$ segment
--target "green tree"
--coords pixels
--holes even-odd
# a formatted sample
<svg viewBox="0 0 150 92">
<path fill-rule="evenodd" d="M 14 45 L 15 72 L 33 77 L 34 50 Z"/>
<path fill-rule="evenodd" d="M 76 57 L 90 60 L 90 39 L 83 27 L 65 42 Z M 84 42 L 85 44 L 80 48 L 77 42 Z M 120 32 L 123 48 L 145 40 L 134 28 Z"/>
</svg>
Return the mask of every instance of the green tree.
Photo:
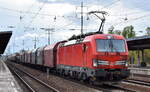
<svg viewBox="0 0 150 92">
<path fill-rule="evenodd" d="M 150 35 L 150 27 L 147 27 L 146 30 L 146 35 Z"/>
<path fill-rule="evenodd" d="M 148 49 L 147 49 L 144 51 L 145 55 L 144 53 L 145 62 L 149 64 L 150 64 L 150 50 Z M 146 30 L 146 35 L 150 35 L 150 27 L 148 27 L 144 30 Z"/>
<path fill-rule="evenodd" d="M 128 38 L 135 37 L 135 33 L 134 28 L 131 24 L 131 26 L 128 26 L 123 29 L 122 35 L 126 38 Z"/>
</svg>

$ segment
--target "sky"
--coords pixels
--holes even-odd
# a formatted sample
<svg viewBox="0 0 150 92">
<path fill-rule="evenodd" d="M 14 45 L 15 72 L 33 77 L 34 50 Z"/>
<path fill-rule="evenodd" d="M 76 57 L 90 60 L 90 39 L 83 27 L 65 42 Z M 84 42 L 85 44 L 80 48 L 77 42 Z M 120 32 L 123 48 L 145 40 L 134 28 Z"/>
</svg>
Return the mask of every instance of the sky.
<svg viewBox="0 0 150 92">
<path fill-rule="evenodd" d="M 6 53 L 12 53 L 17 52 L 23 49 L 28 50 L 34 50 L 35 38 L 37 39 L 37 48 L 40 47 L 44 46 L 48 44 L 48 36 L 47 31 L 42 29 L 51 29 L 52 31 L 50 36 L 51 40 L 50 43 L 53 44 L 59 41 L 66 40 L 75 34 L 76 35 L 82 33 L 80 32 L 81 8 L 81 3 L 82 1 L 84 6 L 83 8 L 83 12 L 84 22 L 83 31 L 84 33 L 97 31 L 101 22 L 97 17 L 91 14 L 89 16 L 88 12 L 93 11 L 106 11 L 108 14 L 104 17 L 106 17 L 106 21 L 104 27 L 104 33 L 107 33 L 108 28 L 109 28 L 114 25 L 115 30 L 120 30 L 122 31 L 124 27 L 128 26 L 133 25 L 137 36 L 141 36 L 145 34 L 146 33 L 145 29 L 150 26 L 150 21 L 149 23 L 150 17 L 150 8 L 149 3 L 150 5 L 150 0 L 0 0 L 0 31 L 13 31 L 13 34 L 5 52 Z M 100 13 L 99 16 L 101 16 Z"/>
</svg>

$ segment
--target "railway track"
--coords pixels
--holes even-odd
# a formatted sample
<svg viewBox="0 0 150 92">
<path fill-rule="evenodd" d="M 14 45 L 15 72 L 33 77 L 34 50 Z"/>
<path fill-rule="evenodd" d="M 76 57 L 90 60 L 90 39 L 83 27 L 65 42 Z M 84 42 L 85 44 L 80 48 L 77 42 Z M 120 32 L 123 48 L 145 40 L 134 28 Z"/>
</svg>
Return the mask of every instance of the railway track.
<svg viewBox="0 0 150 92">
<path fill-rule="evenodd" d="M 116 91 L 121 92 L 135 92 L 137 91 L 127 88 L 123 87 L 120 85 L 109 85 L 105 84 L 106 87 L 110 89 L 112 88 L 112 91 L 110 92 L 114 91 L 113 92 L 115 91 L 116 92 Z"/>
<path fill-rule="evenodd" d="M 92 85 L 87 82 L 82 82 L 78 80 L 76 80 L 69 78 L 63 77 L 64 79 L 69 80 L 73 82 L 81 84 L 91 88 L 93 88 L 103 92 L 136 92 L 136 91 L 131 89 L 125 88 L 119 85 L 107 84 L 96 84 Z"/>
<path fill-rule="evenodd" d="M 90 83 L 85 82 L 81 82 L 81 81 L 70 78 L 66 77 L 67 76 L 62 76 L 62 78 L 63 78 L 70 81 L 83 85 L 88 86 L 86 87 L 91 88 L 104 92 L 136 92 L 134 91 L 120 86 L 114 85 L 106 85 L 108 84 L 102 85 L 97 85 L 99 84 L 93 85 L 88 84 Z M 15 65 L 8 64 L 12 66 L 10 67 L 15 66 Z M 58 76 L 57 73 L 56 76 Z M 20 72 L 20 69 L 19 70 Z M 30 75 L 30 74 L 29 73 L 29 75 Z M 55 75 L 55 74 L 54 73 L 54 75 Z M 42 92 L 43 92 L 43 91 L 42 90 Z M 50 90 L 50 92 L 51 92 L 51 91 Z M 58 91 L 57 90 L 57 92 L 58 92 Z"/>
<path fill-rule="evenodd" d="M 60 91 L 51 86 L 40 80 L 36 78 L 32 75 L 26 72 L 21 70 L 16 67 L 9 65 L 8 64 L 9 69 L 18 77 L 29 90 L 31 92 L 60 92 Z"/>
<path fill-rule="evenodd" d="M 150 82 L 140 80 L 132 79 L 127 79 L 129 80 L 124 80 L 124 82 L 132 83 L 141 85 L 150 87 Z"/>
</svg>

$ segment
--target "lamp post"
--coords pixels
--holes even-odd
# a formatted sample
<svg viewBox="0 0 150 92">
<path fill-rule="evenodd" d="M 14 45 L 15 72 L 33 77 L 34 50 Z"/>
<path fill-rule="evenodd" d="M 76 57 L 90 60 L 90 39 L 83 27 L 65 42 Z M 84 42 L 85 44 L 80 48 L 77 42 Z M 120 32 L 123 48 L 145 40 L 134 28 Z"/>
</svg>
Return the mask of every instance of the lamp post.
<svg viewBox="0 0 150 92">
<path fill-rule="evenodd" d="M 12 53 L 14 53 L 15 47 L 15 35 L 14 33 L 13 38 L 12 49 Z M 15 28 L 16 28 L 16 27 L 12 25 L 8 25 L 7 27 L 10 31 L 11 28 L 11 30 Z"/>
</svg>

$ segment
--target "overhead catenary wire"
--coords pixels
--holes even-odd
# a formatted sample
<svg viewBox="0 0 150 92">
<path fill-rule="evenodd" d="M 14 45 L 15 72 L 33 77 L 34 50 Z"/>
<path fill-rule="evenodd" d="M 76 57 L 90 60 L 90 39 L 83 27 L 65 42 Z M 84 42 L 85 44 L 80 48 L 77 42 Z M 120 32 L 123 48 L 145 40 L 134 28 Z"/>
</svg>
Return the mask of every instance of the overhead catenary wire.
<svg viewBox="0 0 150 92">
<path fill-rule="evenodd" d="M 126 16 L 126 18 L 124 19 L 125 20 L 111 25 L 117 26 L 116 25 L 122 24 L 122 23 L 127 23 L 132 21 L 136 21 L 136 20 L 142 19 L 150 16 L 149 15 L 150 15 L 149 12 L 144 12 L 145 15 L 142 15 L 142 16 L 138 17 L 137 16 L 135 18 L 130 19 L 127 16 L 138 15 L 141 14 L 141 11 L 134 11 L 134 12 L 130 12 L 125 14 L 120 14 L 120 15 L 112 15 L 111 14 L 109 16 L 119 16 L 122 17 L 122 16 Z M 117 0 L 107 5 L 103 6 L 101 9 L 107 8 L 117 3 L 118 2 L 122 0 Z M 146 14 L 145 13 L 146 13 Z M 122 19 L 122 18 L 121 18 Z"/>
<path fill-rule="evenodd" d="M 23 11 L 15 9 L 12 9 L 0 6 L 0 9 L 2 9 L 14 12 L 20 13 L 33 14 L 37 14 L 36 12 L 27 11 Z M 54 16 L 59 17 L 65 17 L 63 18 L 68 17 L 74 17 L 72 16 L 61 16 L 49 14 L 38 13 L 39 14 L 37 15 L 48 16 L 52 16 L 56 17 Z M 131 15 L 138 14 L 141 12 L 139 11 L 135 12 L 126 13 L 127 16 Z M 109 7 L 109 5 L 112 5 L 121 0 L 117 0 L 112 3 L 108 5 L 104 5 L 106 6 L 103 6 L 107 8 L 107 6 Z M 123 15 L 109 15 L 112 16 L 125 16 Z M 16 15 L 16 17 L 17 17 L 17 16 Z"/>
<path fill-rule="evenodd" d="M 144 15 L 143 15 L 139 17 L 134 18 L 129 20 L 129 18 L 127 21 L 121 22 L 114 24 L 114 26 L 124 23 L 131 22 L 129 21 L 134 21 L 148 17 L 150 17 L 150 14 L 146 14 Z"/>
<path fill-rule="evenodd" d="M 0 10 L 1 9 L 9 11 L 14 12 L 21 14 L 19 13 L 31 14 L 35 14 L 35 16 L 39 15 L 44 16 L 48 16 L 56 18 L 56 17 L 67 18 L 76 18 L 73 16 L 71 16 L 67 15 L 69 16 L 64 15 L 66 16 L 62 15 L 64 16 L 59 15 L 47 14 L 38 12 L 38 15 L 37 12 L 27 11 L 23 11 L 15 9 L 12 9 L 0 6 Z M 72 24 L 74 22 L 70 23 L 64 26 L 68 26 Z M 25 28 L 25 32 L 27 29 L 27 27 L 28 29 L 30 25 L 29 25 Z M 18 16 L 14 16 L 16 17 L 20 17 L 19 14 Z M 40 8 L 39 10 L 41 10 Z M 11 16 L 11 15 L 10 14 L 10 16 Z M 33 20 L 32 19 L 32 21 L 33 21 Z M 31 23 L 31 22 L 30 21 L 30 23 Z"/>
<path fill-rule="evenodd" d="M 39 13 L 43 8 L 46 3 L 47 0 L 44 2 L 43 3 L 41 6 L 40 8 L 39 6 L 39 9 L 35 15 L 33 17 L 31 21 L 30 21 L 28 26 L 26 27 L 29 28 L 31 24 L 32 24 L 34 20 L 37 16 Z M 26 30 L 26 29 L 25 28 L 25 30 Z"/>
<path fill-rule="evenodd" d="M 11 11 L 21 13 L 19 12 L 23 13 L 32 14 L 37 14 L 37 12 L 27 11 L 23 11 L 11 9 L 3 7 L 0 6 L 0 9 L 3 9 Z M 70 16 L 58 16 L 50 14 L 46 14 L 38 13 L 38 15 L 46 16 L 50 16 L 63 17 L 72 17 Z M 110 7 L 111 6 L 115 4 L 120 1 L 122 0 L 115 0 L 115 1 L 109 4 L 104 6 L 104 8 Z M 138 16 L 139 11 L 135 12 L 127 13 L 127 17 L 128 16 L 131 14 L 132 15 L 133 14 L 137 14 Z M 124 16 L 122 15 L 109 15 L 112 16 Z"/>
<path fill-rule="evenodd" d="M 27 11 L 25 11 L 14 9 L 8 8 L 0 6 L 0 9 L 7 10 L 13 12 L 19 13 L 32 14 L 36 14 L 36 12 L 28 11 L 31 10 L 32 5 Z M 64 17 L 74 17 L 72 16 L 63 16 L 50 14 L 39 13 L 38 15 L 45 16 L 51 16 L 62 17 L 66 18 Z M 109 4 L 104 6 L 103 8 L 107 8 L 120 1 L 122 0 L 117 0 Z M 140 13 L 142 11 L 136 11 L 138 12 L 132 12 L 126 14 L 128 15 L 132 15 Z M 110 16 L 125 16 L 123 15 L 111 15 L 110 13 Z M 26 15 L 21 16 L 23 17 Z M 10 16 L 11 16 L 11 15 L 10 14 Z"/>
<path fill-rule="evenodd" d="M 33 14 L 37 14 L 37 12 L 27 11 L 20 10 L 7 8 L 5 7 L 0 6 L 0 9 L 9 11 L 19 13 L 20 15 L 20 13 Z M 51 16 L 56 17 L 54 16 L 59 17 L 70 18 L 68 17 L 73 18 L 73 16 L 69 16 L 68 14 L 68 16 L 64 16 L 51 14 L 42 13 L 38 13 L 38 15 L 45 16 Z M 10 14 L 10 16 L 11 16 L 11 15 Z"/>
<path fill-rule="evenodd" d="M 28 9 L 24 15 L 20 16 L 20 21 L 22 17 L 22 20 L 26 15 L 27 14 L 31 14 L 29 13 L 33 7 L 35 3 L 32 3 L 30 7 Z M 22 12 L 21 11 L 21 13 L 22 13 Z"/>
<path fill-rule="evenodd" d="M 141 11 L 136 11 L 132 12 L 126 13 L 127 16 L 137 15 L 141 14 Z M 124 14 L 119 14 L 121 15 L 117 14 L 113 14 L 111 15 L 110 13 L 110 16 L 124 16 Z M 145 13 L 150 13 L 150 12 L 142 12 Z"/>
<path fill-rule="evenodd" d="M 60 15 L 56 16 L 58 15 L 48 14 L 40 13 L 40 10 L 38 13 L 33 11 L 30 11 L 26 10 L 28 11 L 24 11 L 13 9 L 11 9 L 3 7 L 0 6 L 0 9 L 7 10 L 13 12 L 20 13 L 31 14 L 35 14 L 35 18 L 39 15 L 43 16 L 47 16 L 56 17 L 54 16 L 59 17 L 68 18 L 73 16 L 58 16 Z M 148 17 L 150 15 L 147 15 L 138 17 L 137 16 L 131 19 L 129 17 L 127 21 L 123 21 L 115 24 L 113 25 L 116 25 L 129 22 L 131 21 L 135 21 L 140 19 Z M 57 23 L 59 24 L 58 27 L 59 25 L 58 29 L 56 27 L 56 30 L 60 30 L 61 29 L 66 30 L 70 30 L 68 29 L 63 29 L 63 28 L 67 27 L 70 28 L 68 27 L 74 23 L 76 22 L 73 21 L 65 25 L 62 23 Z M 121 0 L 117 0 L 109 4 L 104 6 L 106 8 L 113 6 L 115 5 L 113 4 L 115 4 L 119 1 Z M 135 12 L 137 11 L 133 12 L 127 13 L 126 12 L 127 16 L 132 15 L 139 15 L 140 11 Z M 109 15 L 112 16 L 125 16 L 123 14 L 121 15 Z"/>
<path fill-rule="evenodd" d="M 115 0 L 115 1 L 107 5 L 104 5 L 101 9 L 107 8 L 115 4 L 120 1 L 122 0 Z"/>
</svg>

